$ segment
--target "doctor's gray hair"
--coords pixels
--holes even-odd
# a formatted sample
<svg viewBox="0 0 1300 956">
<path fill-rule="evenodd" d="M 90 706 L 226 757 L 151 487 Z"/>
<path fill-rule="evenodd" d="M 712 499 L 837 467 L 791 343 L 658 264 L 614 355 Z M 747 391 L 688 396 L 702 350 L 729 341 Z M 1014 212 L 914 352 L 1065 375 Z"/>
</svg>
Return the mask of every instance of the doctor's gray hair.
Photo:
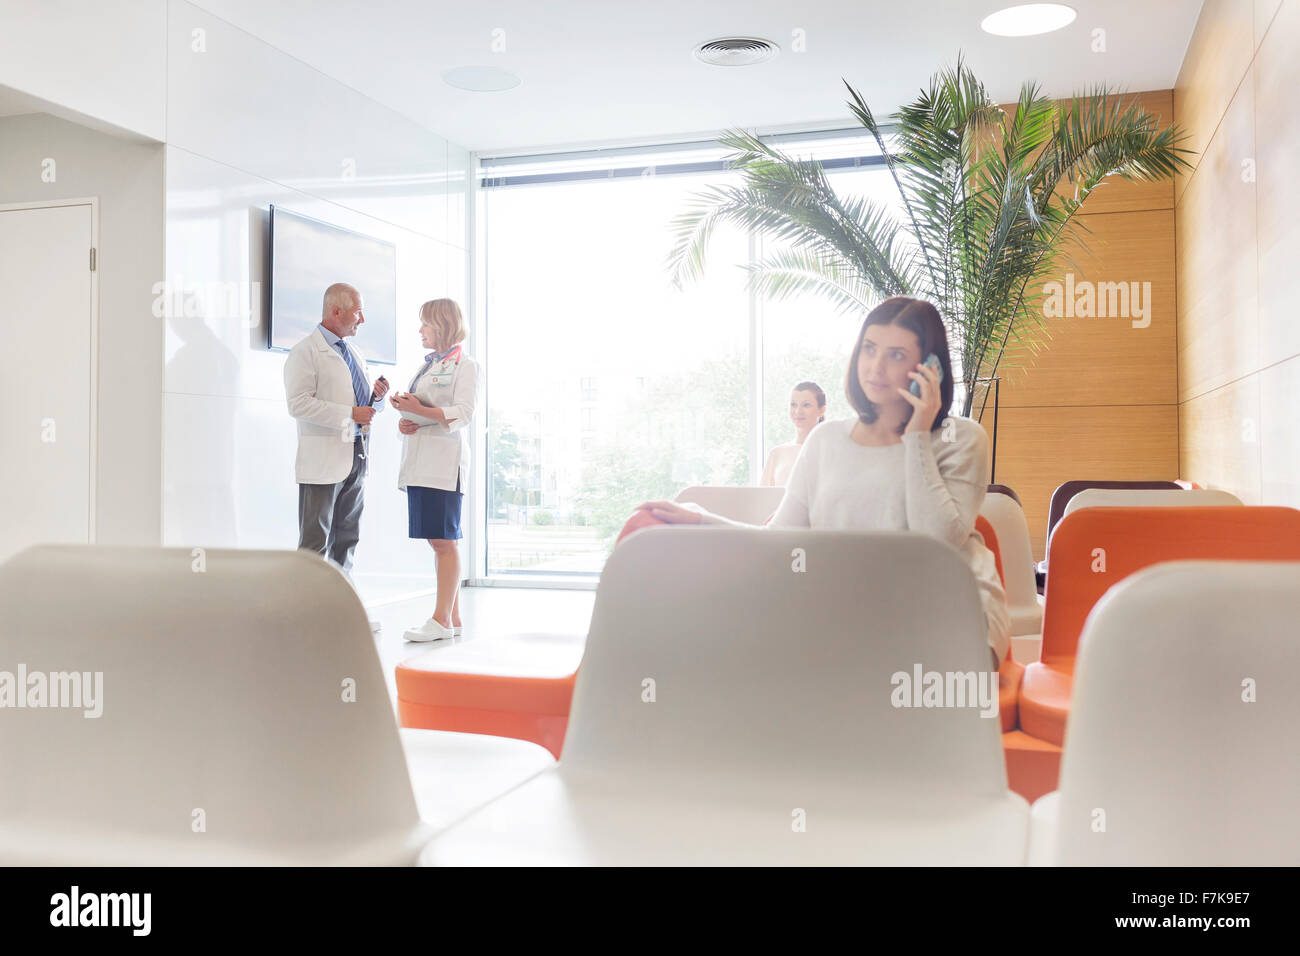
<svg viewBox="0 0 1300 956">
<path fill-rule="evenodd" d="M 458 304 L 450 298 L 441 298 L 425 302 L 420 308 L 419 316 L 421 323 L 432 328 L 435 336 L 435 349 L 440 352 L 459 344 L 467 338 L 467 330 L 462 312 Z"/>
<path fill-rule="evenodd" d="M 353 305 L 360 302 L 360 294 L 356 288 L 346 283 L 333 283 L 325 290 L 322 306 L 322 318 L 328 318 L 336 307 L 348 312 Z"/>
</svg>

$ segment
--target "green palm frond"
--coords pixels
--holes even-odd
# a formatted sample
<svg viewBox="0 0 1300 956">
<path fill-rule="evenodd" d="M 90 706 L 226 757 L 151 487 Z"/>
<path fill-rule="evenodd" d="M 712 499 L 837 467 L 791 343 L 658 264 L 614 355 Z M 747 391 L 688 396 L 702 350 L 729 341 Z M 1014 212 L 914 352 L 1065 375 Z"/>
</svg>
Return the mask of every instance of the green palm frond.
<svg viewBox="0 0 1300 956">
<path fill-rule="evenodd" d="M 672 280 L 677 287 L 703 274 L 707 241 L 718 224 L 724 222 L 755 230 L 798 247 L 841 259 L 886 295 L 905 294 L 915 285 L 906 251 L 898 239 L 900 230 L 885 207 L 860 199 L 842 200 L 830 186 L 820 163 L 795 160 L 742 131 L 733 131 L 720 138 L 720 143 L 734 150 L 728 163 L 743 174 L 743 186 L 713 186 L 695 197 L 691 210 L 674 220 L 676 238 L 668 259 Z"/>
<path fill-rule="evenodd" d="M 861 312 L 882 297 L 904 294 L 927 298 L 940 308 L 964 376 L 970 380 L 1030 361 L 1050 335 L 1041 308 L 1043 283 L 1071 261 L 1071 248 L 1086 253 L 1086 229 L 1076 214 L 1089 195 L 1111 177 L 1143 181 L 1167 180 L 1187 165 L 1183 131 L 1164 127 L 1138 103 L 1100 86 L 1060 103 L 1046 98 L 1035 84 L 1025 83 L 1013 111 L 1003 111 L 960 57 L 955 66 L 936 73 L 925 88 L 881 127 L 862 95 L 846 82 L 849 109 L 878 145 L 901 201 L 901 220 L 882 204 L 836 195 L 819 163 L 791 158 L 745 131 L 729 131 L 718 142 L 732 150 L 728 164 L 739 174 L 740 184 L 714 187 L 696 195 L 689 211 L 675 220 L 676 234 L 668 265 L 678 287 L 702 275 L 709 238 L 720 223 L 736 225 L 775 240 L 779 249 L 751 267 L 751 288 L 776 300 L 806 293 L 825 297 L 842 310 Z M 970 415 L 975 389 L 967 389 L 963 414 Z"/>
<path fill-rule="evenodd" d="M 779 301 L 806 294 L 820 295 L 828 299 L 841 311 L 861 313 L 870 309 L 880 298 L 875 289 L 839 260 L 800 249 L 782 249 L 766 256 L 749 267 L 750 287 L 768 300 Z"/>
</svg>

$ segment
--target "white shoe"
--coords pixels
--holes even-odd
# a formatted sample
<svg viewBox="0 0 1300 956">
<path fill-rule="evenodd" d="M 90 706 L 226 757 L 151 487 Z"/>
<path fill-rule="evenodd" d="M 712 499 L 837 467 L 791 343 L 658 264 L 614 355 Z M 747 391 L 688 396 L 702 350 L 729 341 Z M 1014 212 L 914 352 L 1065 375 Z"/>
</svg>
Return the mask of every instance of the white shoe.
<svg viewBox="0 0 1300 956">
<path fill-rule="evenodd" d="M 417 642 L 427 642 L 453 639 L 454 633 L 452 628 L 445 627 L 432 617 L 419 627 L 407 630 L 404 636 L 406 641 Z"/>
<path fill-rule="evenodd" d="M 462 633 L 462 625 L 455 625 L 452 629 L 454 637 L 459 637 Z"/>
<path fill-rule="evenodd" d="M 370 619 L 369 623 L 371 628 L 372 634 L 376 634 L 381 631 L 382 625 L 380 621 L 376 619 Z"/>
</svg>

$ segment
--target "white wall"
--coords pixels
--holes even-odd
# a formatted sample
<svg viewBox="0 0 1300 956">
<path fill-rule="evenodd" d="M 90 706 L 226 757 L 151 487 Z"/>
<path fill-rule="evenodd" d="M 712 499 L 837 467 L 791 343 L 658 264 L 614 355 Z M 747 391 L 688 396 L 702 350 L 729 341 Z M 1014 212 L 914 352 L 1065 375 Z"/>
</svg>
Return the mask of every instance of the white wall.
<svg viewBox="0 0 1300 956">
<path fill-rule="evenodd" d="M 285 411 L 282 384 L 283 353 L 265 351 L 260 299 L 252 284 L 264 281 L 266 210 L 272 203 L 393 242 L 398 247 L 398 366 L 381 370 L 403 386 L 423 354 L 417 338 L 417 305 L 446 294 L 466 303 L 466 199 L 469 157 L 465 150 L 184 0 L 0 0 L 0 83 L 48 103 L 48 110 L 84 126 L 41 114 L 0 119 L 0 202 L 94 195 L 101 200 L 101 240 L 99 540 L 120 543 L 294 548 L 297 538 L 293 423 Z M 376 427 L 357 576 L 413 572 L 422 587 L 432 582 L 432 563 L 427 546 L 406 538 L 405 498 L 396 488 L 399 441 L 391 408 Z M 154 300 L 165 278 L 171 289 L 232 283 L 247 294 L 254 308 L 230 311 L 196 299 L 201 308 L 163 314 L 177 300 Z M 40 162 L 51 154 L 59 161 L 57 184 L 40 182 Z"/>
<path fill-rule="evenodd" d="M 381 371 L 404 388 L 422 357 L 416 313 L 420 302 L 443 295 L 465 299 L 465 193 L 467 152 L 279 51 L 184 2 L 170 0 L 167 43 L 166 270 L 172 284 L 248 283 L 262 278 L 266 212 L 270 203 L 395 243 L 398 251 L 398 365 Z M 202 317 L 168 316 L 165 335 L 163 543 L 184 546 L 294 547 L 297 539 L 297 489 L 293 475 L 295 428 L 285 409 L 282 380 L 284 354 L 262 349 L 263 331 L 244 316 L 208 310 Z M 393 411 L 386 410 L 375 427 L 356 573 L 362 575 L 414 572 L 412 584 L 431 585 L 433 561 L 427 545 L 406 538 L 405 496 L 395 489 L 400 448 Z M 204 51 L 194 51 L 194 30 L 202 30 Z"/>
<path fill-rule="evenodd" d="M 152 286 L 163 270 L 163 146 L 96 132 L 44 113 L 0 118 L 0 203 L 94 197 L 99 199 L 98 453 L 96 499 L 96 541 L 107 544 L 157 545 L 160 538 L 161 461 L 162 323 L 151 314 Z M 59 375 L 58 341 L 51 340 L 46 354 L 14 357 L 25 374 Z M 23 303 L 9 303 L 4 321 L 23 321 Z M 53 183 L 42 178 L 46 159 L 53 160 Z"/>
<path fill-rule="evenodd" d="M 163 50 L 167 0 L 0 0 L 0 83 L 50 101 L 66 109 L 158 141 L 164 138 L 165 69 Z"/>
</svg>

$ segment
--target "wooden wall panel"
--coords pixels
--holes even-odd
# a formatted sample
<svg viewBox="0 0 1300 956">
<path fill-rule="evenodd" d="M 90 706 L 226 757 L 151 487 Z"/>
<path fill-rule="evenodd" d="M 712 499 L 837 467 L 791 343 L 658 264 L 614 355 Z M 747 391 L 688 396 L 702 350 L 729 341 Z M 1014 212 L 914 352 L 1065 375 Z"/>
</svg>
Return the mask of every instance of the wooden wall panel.
<svg viewBox="0 0 1300 956">
<path fill-rule="evenodd" d="M 1253 6 L 1240 0 L 1205 0 L 1174 89 L 1174 119 L 1189 131 L 1188 146 L 1199 154 L 1205 149 L 1250 63 L 1255 47 Z M 1175 198 L 1180 197 L 1187 183 L 1187 177 L 1181 174 L 1175 182 Z"/>
<path fill-rule="evenodd" d="M 1042 560 L 1051 493 L 1065 480 L 1086 478 L 1124 480 L 1171 480 L 1178 477 L 1178 410 L 1176 405 L 1150 405 L 1142 406 L 1097 406 L 1002 408 L 999 412 L 996 481 L 1011 486 L 1021 498 L 1028 522 L 1035 560 Z M 991 417 L 986 413 L 985 430 L 992 431 Z"/>
<path fill-rule="evenodd" d="M 1254 158 L 1254 100 L 1251 83 L 1240 87 L 1180 201 L 1177 212 L 1179 363 L 1179 399 L 1184 401 L 1254 371 L 1258 366 L 1258 281 L 1256 243 L 1256 183 L 1241 162 Z"/>
<path fill-rule="evenodd" d="M 1077 293 L 1089 282 L 1097 300 L 1103 300 L 1094 311 L 1111 311 L 1115 304 L 1102 283 L 1126 283 L 1128 293 L 1138 292 L 1138 299 L 1129 299 L 1128 315 L 1060 316 L 1044 319 L 1050 338 L 1028 368 L 1008 368 L 1002 372 L 1001 402 L 1002 406 L 1172 404 L 1177 402 L 1174 218 L 1173 210 L 1081 216 L 1088 233 L 1082 237 L 1087 253 L 1074 246 L 1068 251 L 1072 260 L 1054 279 Z M 1141 319 L 1136 316 L 1139 299 L 1147 312 Z M 1134 321 L 1146 322 L 1146 327 L 1134 328 Z M 1067 286 L 1067 272 L 1074 278 Z"/>
</svg>

